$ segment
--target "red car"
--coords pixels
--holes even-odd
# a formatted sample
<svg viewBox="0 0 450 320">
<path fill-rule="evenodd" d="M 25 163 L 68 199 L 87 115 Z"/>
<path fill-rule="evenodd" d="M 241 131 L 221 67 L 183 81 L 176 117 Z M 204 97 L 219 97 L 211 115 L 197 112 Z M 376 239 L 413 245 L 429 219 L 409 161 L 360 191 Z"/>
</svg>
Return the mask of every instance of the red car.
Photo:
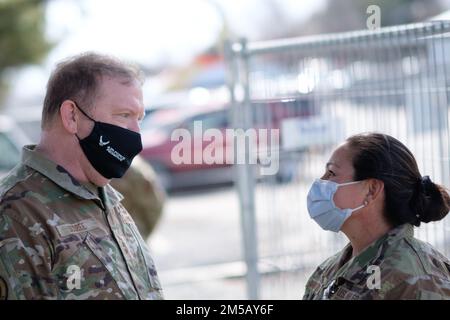
<svg viewBox="0 0 450 320">
<path fill-rule="evenodd" d="M 151 163 L 160 178 L 162 184 L 166 189 L 213 184 L 233 181 L 232 165 L 226 161 L 230 153 L 228 152 L 232 146 L 226 138 L 225 130 L 230 128 L 230 109 L 223 104 L 198 107 L 186 108 L 166 108 L 154 111 L 142 126 L 141 130 L 143 145 L 142 157 Z M 261 102 L 255 101 L 251 104 L 254 109 L 253 129 L 279 129 L 283 119 L 297 117 L 306 117 L 313 114 L 314 110 L 309 103 L 296 99 L 284 99 L 286 100 L 265 101 Z M 171 141 L 172 132 L 177 129 L 186 129 L 190 134 L 191 144 L 190 142 L 191 162 L 177 164 L 172 158 L 172 151 L 180 144 L 180 140 Z M 218 163 L 209 164 L 204 161 L 194 163 L 193 154 L 202 155 L 212 143 L 216 152 L 221 152 L 223 156 Z M 293 176 L 293 167 L 280 155 L 280 167 L 275 179 L 279 181 L 290 181 Z M 224 135 L 222 141 L 215 141 L 206 140 L 194 127 L 195 121 L 200 121 L 203 133 L 208 129 L 217 129 Z"/>
</svg>

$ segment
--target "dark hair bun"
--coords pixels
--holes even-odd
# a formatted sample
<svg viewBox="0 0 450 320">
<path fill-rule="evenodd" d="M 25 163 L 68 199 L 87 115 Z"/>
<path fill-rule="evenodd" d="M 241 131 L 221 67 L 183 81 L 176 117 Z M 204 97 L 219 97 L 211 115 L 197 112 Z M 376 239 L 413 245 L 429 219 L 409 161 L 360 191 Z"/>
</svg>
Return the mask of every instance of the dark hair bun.
<svg viewBox="0 0 450 320">
<path fill-rule="evenodd" d="M 445 188 L 432 182 L 428 176 L 424 176 L 418 183 L 418 189 L 414 196 L 415 197 L 412 201 L 412 209 L 415 214 L 417 222 L 414 224 L 418 225 L 421 222 L 427 223 L 431 221 L 438 221 L 444 218 L 450 210 L 450 197 Z"/>
</svg>

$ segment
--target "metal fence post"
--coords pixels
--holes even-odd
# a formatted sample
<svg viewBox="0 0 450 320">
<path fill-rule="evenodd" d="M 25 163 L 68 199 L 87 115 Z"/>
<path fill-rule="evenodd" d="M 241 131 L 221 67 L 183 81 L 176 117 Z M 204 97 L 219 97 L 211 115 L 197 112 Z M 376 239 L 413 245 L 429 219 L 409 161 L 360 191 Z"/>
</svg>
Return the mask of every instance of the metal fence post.
<svg viewBox="0 0 450 320">
<path fill-rule="evenodd" d="M 240 207 L 242 237 L 245 261 L 247 269 L 246 275 L 247 285 L 247 293 L 249 299 L 259 299 L 259 293 L 258 253 L 255 210 L 255 189 L 254 164 L 249 163 L 250 157 L 245 164 L 235 164 L 235 181 L 239 197 Z M 231 108 L 231 121 L 233 128 L 240 128 L 245 130 L 252 127 L 252 112 L 250 98 L 248 59 L 246 44 L 245 39 L 235 43 L 226 42 L 225 47 L 225 56 L 228 63 L 228 84 L 230 92 Z M 235 143 L 235 156 L 237 155 Z"/>
</svg>

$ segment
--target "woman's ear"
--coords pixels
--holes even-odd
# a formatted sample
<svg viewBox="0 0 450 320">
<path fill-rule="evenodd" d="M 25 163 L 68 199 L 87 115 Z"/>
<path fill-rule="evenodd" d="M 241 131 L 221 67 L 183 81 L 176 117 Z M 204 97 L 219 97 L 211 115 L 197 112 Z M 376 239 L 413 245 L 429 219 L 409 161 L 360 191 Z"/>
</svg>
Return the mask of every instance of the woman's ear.
<svg viewBox="0 0 450 320">
<path fill-rule="evenodd" d="M 370 202 L 375 200 L 383 193 L 384 189 L 384 182 L 378 179 L 369 179 L 368 184 L 369 189 L 368 192 L 367 197 L 367 201 Z"/>
<path fill-rule="evenodd" d="M 77 113 L 75 111 L 75 105 L 72 101 L 68 100 L 66 100 L 61 104 L 60 108 L 60 112 L 61 120 L 63 126 L 68 132 L 73 134 L 77 133 L 78 127 L 77 125 L 78 117 Z"/>
</svg>

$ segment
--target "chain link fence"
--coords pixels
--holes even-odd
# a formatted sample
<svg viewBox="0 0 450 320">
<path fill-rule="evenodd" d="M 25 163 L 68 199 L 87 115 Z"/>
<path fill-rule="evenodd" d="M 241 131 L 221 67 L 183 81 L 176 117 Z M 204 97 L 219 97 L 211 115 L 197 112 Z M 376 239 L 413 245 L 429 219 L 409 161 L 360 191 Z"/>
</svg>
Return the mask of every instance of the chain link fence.
<svg viewBox="0 0 450 320">
<path fill-rule="evenodd" d="M 248 298 L 277 299 L 297 299 L 302 297 L 306 280 L 320 262 L 343 248 L 347 241 L 344 235 L 323 231 L 309 218 L 306 207 L 306 196 L 313 179 L 322 176 L 325 164 L 335 147 L 349 136 L 356 133 L 375 131 L 392 135 L 407 145 L 415 156 L 422 174 L 431 176 L 432 180 L 450 187 L 449 124 L 450 22 L 442 21 L 391 27 L 378 29 L 264 42 L 248 43 L 244 40 L 227 44 L 225 51 L 229 70 L 228 79 L 232 103 L 231 122 L 234 128 L 263 128 L 279 130 L 279 143 L 274 147 L 279 153 L 279 172 L 275 175 L 265 176 L 260 174 L 263 163 L 235 165 L 236 183 L 240 201 L 242 233 L 247 271 Z M 416 230 L 416 236 L 430 243 L 447 256 L 450 255 L 449 223 L 449 218 L 437 223 L 424 224 Z"/>
</svg>

